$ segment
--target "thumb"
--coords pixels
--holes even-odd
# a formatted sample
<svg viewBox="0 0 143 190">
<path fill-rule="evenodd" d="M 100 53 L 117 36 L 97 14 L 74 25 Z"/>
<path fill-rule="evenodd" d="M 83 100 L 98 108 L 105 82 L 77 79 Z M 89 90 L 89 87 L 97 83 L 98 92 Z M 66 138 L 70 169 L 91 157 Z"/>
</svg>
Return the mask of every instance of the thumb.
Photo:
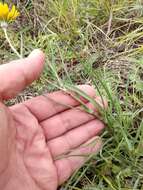
<svg viewBox="0 0 143 190">
<path fill-rule="evenodd" d="M 26 58 L 22 59 L 10 62 L 11 63 L 5 64 L 0 66 L 0 99 L 2 100 L 6 100 L 14 97 L 15 96 L 28 85 L 38 78 L 43 68 L 44 64 L 45 57 L 43 52 L 39 50 L 35 50 Z"/>
</svg>

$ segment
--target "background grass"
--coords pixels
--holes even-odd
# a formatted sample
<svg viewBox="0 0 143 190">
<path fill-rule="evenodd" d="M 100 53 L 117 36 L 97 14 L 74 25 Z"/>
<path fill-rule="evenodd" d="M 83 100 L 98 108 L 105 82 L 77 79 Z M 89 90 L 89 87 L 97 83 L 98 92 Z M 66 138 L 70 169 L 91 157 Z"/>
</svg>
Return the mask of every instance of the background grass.
<svg viewBox="0 0 143 190">
<path fill-rule="evenodd" d="M 46 91 L 50 92 L 56 89 L 83 83 L 92 85 L 96 88 L 99 95 L 107 98 L 109 103 L 109 107 L 107 111 L 103 113 L 104 120 L 108 125 L 102 136 L 104 143 L 103 148 L 97 156 L 93 155 L 91 159 L 78 171 L 69 180 L 62 188 L 73 190 L 78 190 L 82 189 L 91 190 L 143 190 L 143 55 L 143 4 L 142 0 L 46 0 L 28 0 L 26 1 L 14 0 L 6 2 L 11 3 L 15 3 L 20 10 L 21 14 L 17 21 L 9 26 L 9 35 L 18 51 L 22 51 L 25 57 L 35 48 L 40 48 L 44 50 L 47 56 L 45 69 L 41 79 L 33 84 L 26 92 L 25 97 L 28 93 L 33 94 L 39 94 Z M 2 63 L 15 58 L 3 36 L 2 31 L 0 31 L 0 58 Z"/>
</svg>

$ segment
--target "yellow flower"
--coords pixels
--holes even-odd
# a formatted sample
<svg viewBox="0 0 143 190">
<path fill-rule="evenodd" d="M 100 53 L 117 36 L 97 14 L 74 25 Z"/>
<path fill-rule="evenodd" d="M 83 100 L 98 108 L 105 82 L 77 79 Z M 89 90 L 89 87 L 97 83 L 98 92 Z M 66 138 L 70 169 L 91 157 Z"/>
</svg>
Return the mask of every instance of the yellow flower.
<svg viewBox="0 0 143 190">
<path fill-rule="evenodd" d="M 12 21 L 16 19 L 19 15 L 20 14 L 16 8 L 14 4 L 11 9 L 11 11 L 9 8 L 7 3 L 1 3 L 0 1 L 0 22 L 6 22 L 7 23 Z"/>
</svg>

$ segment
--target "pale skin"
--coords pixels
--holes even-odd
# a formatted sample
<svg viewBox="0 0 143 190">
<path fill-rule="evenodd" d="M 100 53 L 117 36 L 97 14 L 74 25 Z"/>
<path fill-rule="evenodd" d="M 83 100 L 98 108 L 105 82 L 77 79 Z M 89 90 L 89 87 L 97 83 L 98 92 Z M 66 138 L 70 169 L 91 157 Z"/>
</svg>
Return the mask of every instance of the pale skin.
<svg viewBox="0 0 143 190">
<path fill-rule="evenodd" d="M 17 189 L 24 190 L 55 190 L 71 176 L 75 170 L 81 167 L 87 159 L 87 154 L 97 153 L 100 149 L 102 144 L 100 139 L 98 137 L 104 127 L 103 123 L 93 116 L 78 109 L 67 108 L 64 104 L 70 105 L 72 107 L 79 108 L 80 104 L 68 94 L 64 93 L 61 91 L 54 92 L 50 94 L 46 94 L 47 98 L 44 96 L 37 97 L 20 104 L 10 107 L 6 107 L 3 102 L 14 97 L 27 86 L 39 77 L 43 69 L 45 58 L 44 54 L 39 50 L 35 50 L 27 58 L 11 62 L 0 66 L 0 145 L 0 189 L 7 190 L 13 190 Z M 96 95 L 95 90 L 90 86 L 86 85 L 82 85 L 78 87 L 95 99 L 100 103 L 100 99 Z M 87 105 L 97 113 L 98 113 L 97 108 L 93 107 L 89 102 L 81 98 Z M 95 139 L 96 139 L 96 143 L 89 143 Z"/>
</svg>

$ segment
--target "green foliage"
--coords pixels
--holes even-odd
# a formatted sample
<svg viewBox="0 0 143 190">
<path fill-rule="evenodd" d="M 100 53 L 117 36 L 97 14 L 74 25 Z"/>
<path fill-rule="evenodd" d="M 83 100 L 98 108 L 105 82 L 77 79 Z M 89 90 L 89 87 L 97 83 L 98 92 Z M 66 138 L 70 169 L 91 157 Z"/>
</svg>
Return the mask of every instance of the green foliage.
<svg viewBox="0 0 143 190">
<path fill-rule="evenodd" d="M 143 59 L 142 55 L 143 51 L 143 47 L 142 43 L 143 37 L 143 4 L 141 0 L 47 0 L 40 0 L 18 1 L 15 2 L 21 11 L 21 16 L 15 26 L 10 26 L 11 30 L 10 34 L 16 47 L 19 48 L 19 42 L 22 34 L 23 44 L 23 49 L 25 57 L 32 49 L 39 47 L 44 50 L 47 56 L 45 69 L 42 78 L 33 86 L 36 90 L 41 92 L 43 88 L 49 91 L 57 89 L 71 90 L 75 91 L 78 95 L 82 95 L 93 103 L 91 99 L 73 86 L 76 84 L 82 84 L 84 83 L 92 85 L 97 89 L 97 94 L 102 97 L 106 97 L 109 105 L 106 111 L 101 110 L 103 119 L 107 126 L 103 134 L 103 148 L 98 156 L 93 155 L 91 160 L 86 163 L 80 170 L 75 173 L 67 183 L 62 186 L 66 189 L 73 190 L 138 190 L 143 189 Z M 120 87 L 121 78 L 116 76 L 113 72 L 106 71 L 103 66 L 107 61 L 116 59 L 123 56 L 130 57 L 133 61 L 132 65 L 134 69 L 131 74 L 124 82 L 124 86 Z M 9 53 L 9 48 L 1 36 L 0 43 L 3 50 L 0 54 L 5 60 L 13 59 L 14 55 Z M 85 108 L 86 111 L 91 112 Z"/>
</svg>

